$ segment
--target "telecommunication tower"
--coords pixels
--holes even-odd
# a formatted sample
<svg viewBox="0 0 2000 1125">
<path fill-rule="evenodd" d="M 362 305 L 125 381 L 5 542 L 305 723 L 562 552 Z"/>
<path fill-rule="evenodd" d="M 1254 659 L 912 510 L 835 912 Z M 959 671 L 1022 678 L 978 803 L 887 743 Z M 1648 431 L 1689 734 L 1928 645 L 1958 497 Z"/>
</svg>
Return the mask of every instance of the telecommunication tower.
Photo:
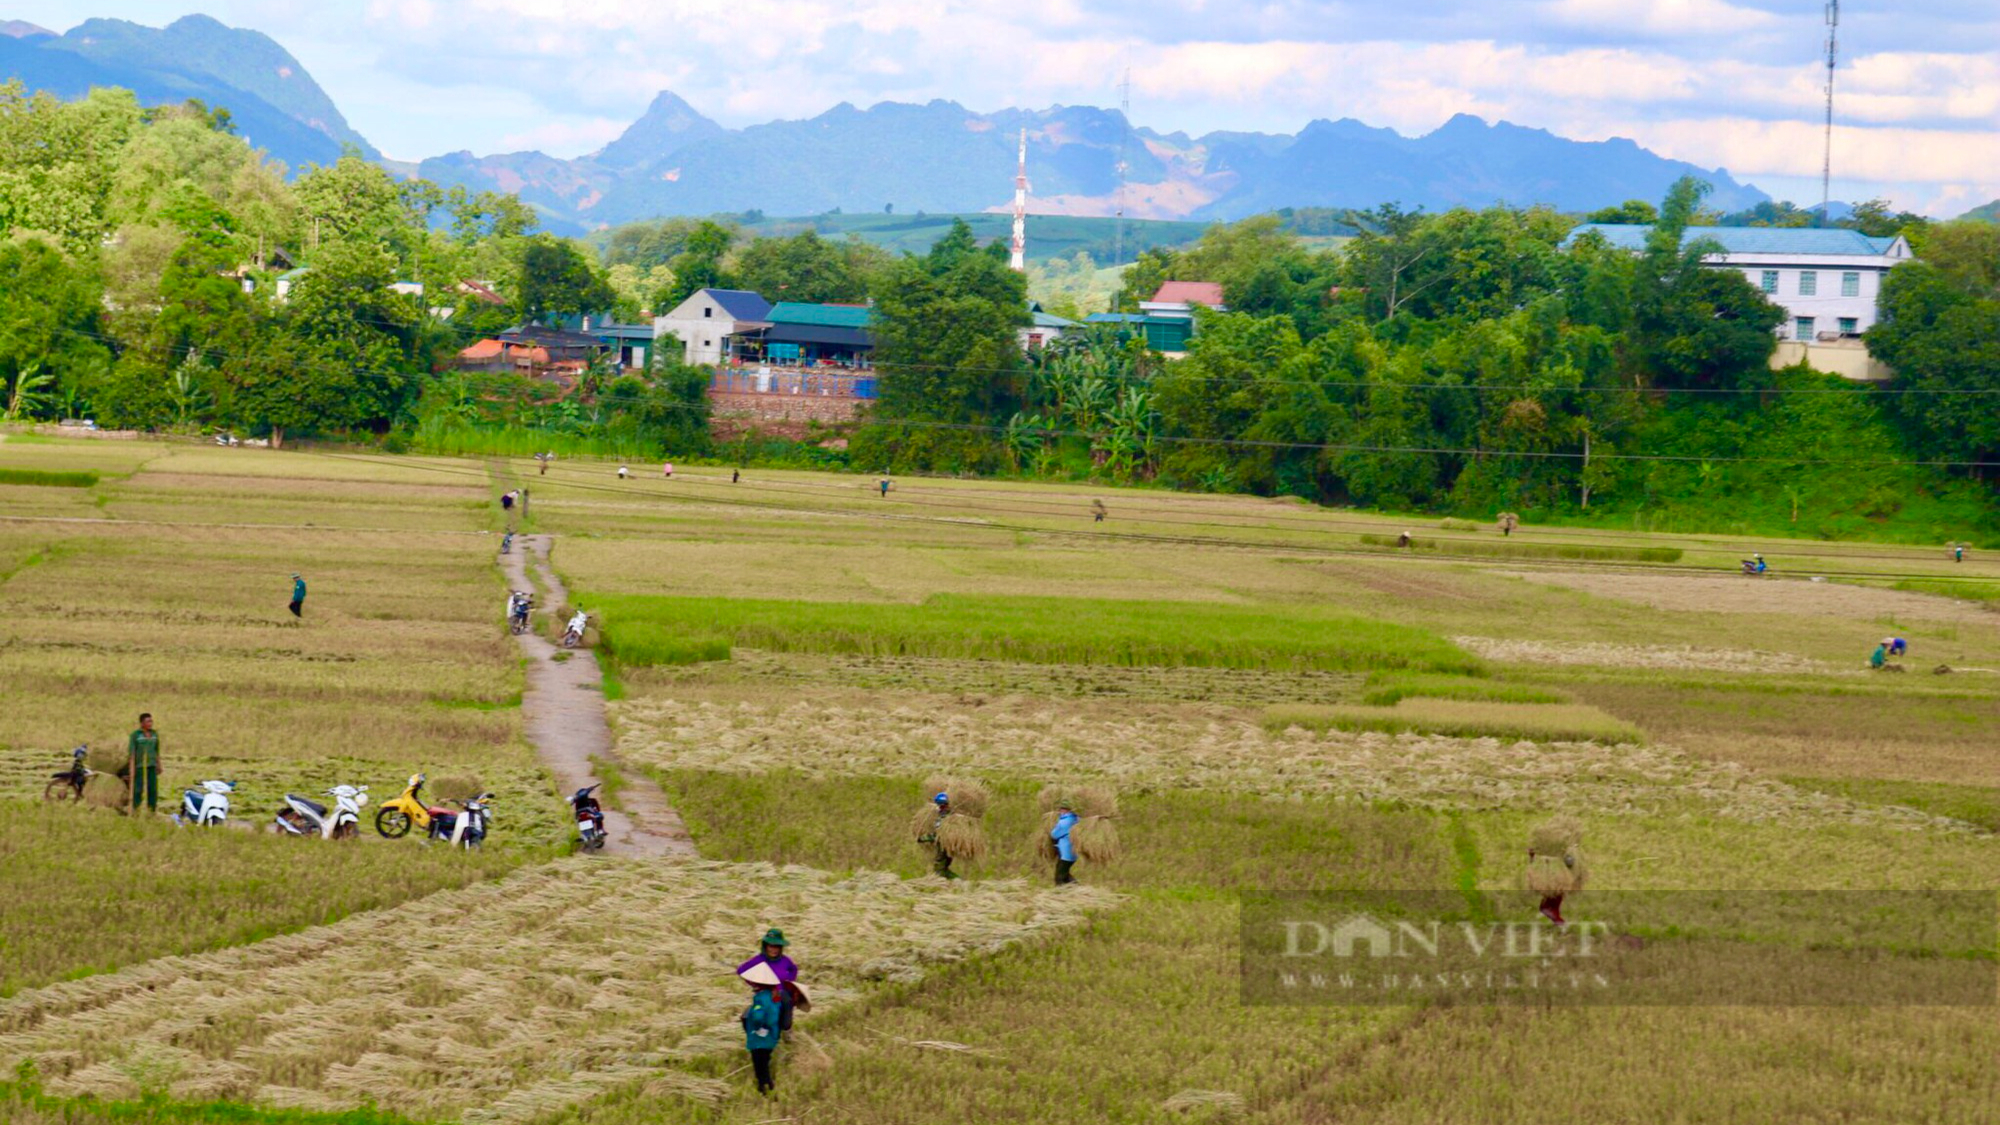
<svg viewBox="0 0 2000 1125">
<path fill-rule="evenodd" d="M 1830 200 L 1831 148 L 1833 131 L 1834 87 L 1837 52 L 1837 31 L 1839 19 L 1839 0 L 1826 0 L 1825 13 L 1827 32 L 1826 46 L 1825 125 L 1824 156 L 1823 163 L 1821 221 L 1825 223 Z"/>
<path fill-rule="evenodd" d="M 1130 134 L 1130 70 L 1128 66 L 1123 73 L 1120 84 L 1121 131 L 1115 168 L 1117 181 L 1114 209 L 1114 247 L 1111 265 L 1115 267 L 1122 264 L 1128 166 L 1127 159 L 1127 150 Z"/>
<path fill-rule="evenodd" d="M 1012 238 L 1010 253 L 1010 267 L 1017 272 L 1025 272 L 1025 226 L 1027 199 L 1029 184 L 1026 171 L 1026 130 L 1022 127 L 1019 136 L 1018 161 L 1013 210 Z"/>
</svg>

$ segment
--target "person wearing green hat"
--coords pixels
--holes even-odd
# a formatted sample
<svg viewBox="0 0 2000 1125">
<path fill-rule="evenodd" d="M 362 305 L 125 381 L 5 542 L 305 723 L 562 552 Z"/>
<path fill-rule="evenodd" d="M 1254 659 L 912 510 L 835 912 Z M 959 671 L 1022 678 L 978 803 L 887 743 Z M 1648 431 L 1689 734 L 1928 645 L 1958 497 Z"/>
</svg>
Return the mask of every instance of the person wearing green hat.
<svg viewBox="0 0 2000 1125">
<path fill-rule="evenodd" d="M 769 965 L 779 981 L 778 994 L 782 1009 L 781 1030 L 789 1030 L 792 1024 L 793 1010 L 804 1002 L 804 994 L 796 982 L 798 971 L 796 965 L 784 952 L 788 943 L 782 930 L 772 926 L 764 935 L 757 955 L 739 965 L 737 971 L 740 976 L 759 964 Z"/>
</svg>

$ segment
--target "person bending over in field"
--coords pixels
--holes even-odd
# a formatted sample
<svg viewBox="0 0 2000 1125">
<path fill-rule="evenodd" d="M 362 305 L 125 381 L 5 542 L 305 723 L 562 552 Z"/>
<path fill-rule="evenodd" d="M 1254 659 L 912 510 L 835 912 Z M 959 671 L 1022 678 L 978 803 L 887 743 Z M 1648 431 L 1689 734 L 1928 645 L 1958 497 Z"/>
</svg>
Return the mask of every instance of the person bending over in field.
<svg viewBox="0 0 2000 1125">
<path fill-rule="evenodd" d="M 750 1055 L 759 1094 L 768 1094 L 775 1086 L 772 1064 L 773 1053 L 782 1037 L 782 1005 L 776 994 L 782 983 L 771 966 L 760 959 L 752 963 L 738 975 L 753 989 L 751 1003 L 740 1018 L 746 1037 L 746 1047 Z"/>
<path fill-rule="evenodd" d="M 1581 826 L 1575 819 L 1566 816 L 1554 819 L 1533 829 L 1527 854 L 1525 881 L 1530 890 L 1540 895 L 1539 913 L 1559 927 L 1567 924 L 1560 911 L 1565 897 L 1583 889 L 1586 873 L 1580 849 Z"/>
<path fill-rule="evenodd" d="M 1073 867 L 1076 860 L 1076 851 L 1071 833 L 1078 821 L 1078 816 L 1068 803 L 1057 804 L 1058 819 L 1049 834 L 1055 845 L 1057 856 L 1055 871 L 1055 884 L 1059 886 L 1075 882 Z"/>
<path fill-rule="evenodd" d="M 959 877 L 951 869 L 952 857 L 940 841 L 938 831 L 952 812 L 948 794 L 940 791 L 932 798 L 937 813 L 928 831 L 917 836 L 917 843 L 929 846 L 932 853 L 934 873 L 945 879 L 951 879 Z"/>
</svg>

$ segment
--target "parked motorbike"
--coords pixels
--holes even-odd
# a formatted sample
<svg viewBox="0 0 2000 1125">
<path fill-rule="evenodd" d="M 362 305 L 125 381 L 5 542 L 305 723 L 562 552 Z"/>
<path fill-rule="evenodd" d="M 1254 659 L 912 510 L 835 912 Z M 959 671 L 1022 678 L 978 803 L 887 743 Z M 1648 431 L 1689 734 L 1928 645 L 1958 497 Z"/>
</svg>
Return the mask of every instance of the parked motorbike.
<svg viewBox="0 0 2000 1125">
<path fill-rule="evenodd" d="M 201 790 L 191 788 L 184 790 L 181 808 L 174 818 L 176 823 L 184 826 L 190 824 L 207 827 L 220 826 L 226 822 L 230 806 L 229 795 L 236 787 L 236 781 L 210 780 L 201 783 Z"/>
<path fill-rule="evenodd" d="M 604 814 L 600 804 L 592 793 L 599 785 L 593 785 L 578 790 L 570 799 L 580 834 L 580 842 L 585 851 L 601 850 L 606 841 Z"/>
<path fill-rule="evenodd" d="M 1763 575 L 1769 567 L 1761 554 L 1755 554 L 1749 559 L 1741 560 L 1742 573 L 1746 575 Z"/>
<path fill-rule="evenodd" d="M 381 837 L 393 839 L 406 836 L 413 827 L 427 830 L 435 817 L 449 811 L 425 803 L 421 798 L 421 790 L 428 777 L 420 772 L 411 776 L 405 790 L 398 797 L 382 802 L 375 817 L 375 826 Z"/>
<path fill-rule="evenodd" d="M 306 797 L 288 793 L 284 798 L 286 805 L 276 814 L 276 827 L 283 832 L 296 837 L 317 836 L 327 839 L 349 839 L 358 835 L 361 805 L 366 800 L 367 788 L 342 784 L 329 789 L 326 795 L 335 798 L 332 808 Z"/>
<path fill-rule="evenodd" d="M 475 849 L 482 845 L 489 826 L 487 807 L 493 796 L 490 792 L 459 802 L 450 802 L 461 806 L 459 811 L 435 810 L 430 824 L 429 837 L 431 841 L 443 841 L 453 846 Z"/>
<path fill-rule="evenodd" d="M 565 648 L 573 648 L 580 644 L 588 624 L 588 614 L 580 610 L 568 623 L 564 634 L 561 640 L 561 646 Z"/>
<path fill-rule="evenodd" d="M 88 753 L 87 743 L 72 750 L 72 763 L 69 769 L 54 774 L 45 786 L 44 800 L 73 800 L 81 802 L 88 779 L 97 773 L 84 764 Z"/>
</svg>

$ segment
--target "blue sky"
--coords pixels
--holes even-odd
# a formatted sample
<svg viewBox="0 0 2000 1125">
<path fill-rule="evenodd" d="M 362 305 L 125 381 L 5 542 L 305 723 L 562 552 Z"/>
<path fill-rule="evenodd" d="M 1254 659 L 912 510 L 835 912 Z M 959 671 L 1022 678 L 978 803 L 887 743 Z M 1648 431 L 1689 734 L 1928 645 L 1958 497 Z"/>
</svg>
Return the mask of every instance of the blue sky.
<svg viewBox="0 0 2000 1125">
<path fill-rule="evenodd" d="M 1134 120 L 1161 129 L 1294 131 L 1311 119 L 1349 116 L 1409 133 L 1424 133 L 1460 111 L 1585 139 L 1625 136 L 1667 155 L 1730 171 L 1782 197 L 1816 203 L 1821 152 L 1824 16 L 1819 0 L 1399 0 L 1395 3 L 1283 0 L 329 0 L 214 0 L 199 9 L 161 0 L 12 0 L 1 14 L 63 31 L 88 14 L 162 25 L 192 10 L 272 35 L 303 61 L 362 133 L 396 158 L 533 148 L 571 157 L 608 142 L 664 87 L 728 126 L 814 114 L 840 102 L 949 98 L 983 111 L 1008 105 L 1115 104 L 1119 72 L 1130 67 Z M 1876 0 L 1842 5 L 1833 194 L 1950 215 L 2000 196 L 2000 4 L 1989 0 Z"/>
</svg>

